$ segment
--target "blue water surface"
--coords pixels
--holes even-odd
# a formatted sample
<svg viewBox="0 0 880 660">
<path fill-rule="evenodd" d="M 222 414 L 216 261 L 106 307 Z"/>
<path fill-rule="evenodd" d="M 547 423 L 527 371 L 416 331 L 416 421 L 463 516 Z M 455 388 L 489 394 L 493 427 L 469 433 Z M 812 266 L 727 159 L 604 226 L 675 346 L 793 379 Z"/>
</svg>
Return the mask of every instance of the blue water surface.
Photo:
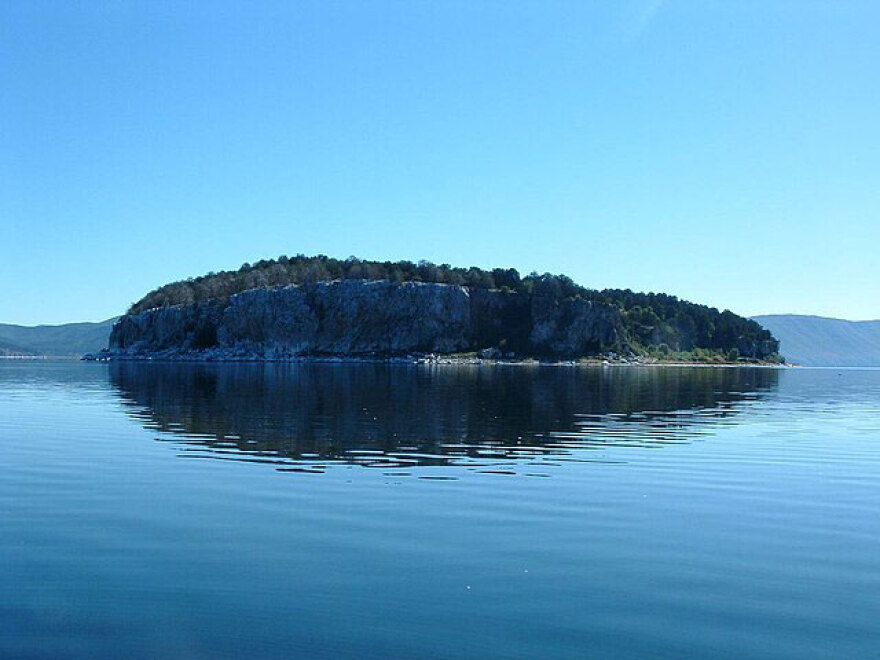
<svg viewBox="0 0 880 660">
<path fill-rule="evenodd" d="M 0 369 L 0 658 L 368 658 L 815 658 L 880 657 L 880 371 L 856 370 L 333 364 L 268 365 L 122 364 L 3 360 Z"/>
</svg>

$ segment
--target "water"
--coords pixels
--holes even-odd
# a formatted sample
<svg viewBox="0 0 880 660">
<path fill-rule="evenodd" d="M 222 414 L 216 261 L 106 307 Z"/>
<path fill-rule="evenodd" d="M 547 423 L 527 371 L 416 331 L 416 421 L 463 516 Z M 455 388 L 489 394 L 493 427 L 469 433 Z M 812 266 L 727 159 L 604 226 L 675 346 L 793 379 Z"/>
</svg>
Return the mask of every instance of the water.
<svg viewBox="0 0 880 660">
<path fill-rule="evenodd" d="M 635 657 L 797 658 L 880 657 L 880 371 L 663 368 L 563 368 L 343 365 L 141 365 L 0 361 L 0 656 L 61 658 L 422 657 L 448 658 Z"/>
</svg>

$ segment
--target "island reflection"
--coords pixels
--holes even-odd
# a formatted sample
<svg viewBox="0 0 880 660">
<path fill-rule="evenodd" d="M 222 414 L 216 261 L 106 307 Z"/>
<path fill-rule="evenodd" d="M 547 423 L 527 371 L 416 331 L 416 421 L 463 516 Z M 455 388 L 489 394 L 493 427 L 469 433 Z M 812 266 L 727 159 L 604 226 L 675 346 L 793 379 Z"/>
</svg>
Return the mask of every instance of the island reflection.
<svg viewBox="0 0 880 660">
<path fill-rule="evenodd" d="M 183 456 L 266 462 L 291 471 L 322 471 L 332 463 L 358 464 L 370 467 L 395 468 L 422 465 L 464 465 L 491 468 L 512 462 L 571 460 L 575 451 L 607 448 L 611 445 L 652 446 L 686 442 L 710 433 L 720 424 L 734 423 L 735 417 L 778 386 L 779 371 L 771 369 L 685 368 L 591 368 L 442 366 L 363 364 L 152 364 L 119 362 L 109 364 L 110 379 L 129 415 L 145 427 L 162 433 L 157 439 L 185 446 Z"/>
</svg>

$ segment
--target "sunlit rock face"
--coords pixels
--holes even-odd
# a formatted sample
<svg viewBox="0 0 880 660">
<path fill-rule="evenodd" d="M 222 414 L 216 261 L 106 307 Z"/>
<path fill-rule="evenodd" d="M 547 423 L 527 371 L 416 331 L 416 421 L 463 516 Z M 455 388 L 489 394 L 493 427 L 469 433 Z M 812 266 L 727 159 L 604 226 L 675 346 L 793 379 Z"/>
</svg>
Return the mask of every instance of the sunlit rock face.
<svg viewBox="0 0 880 660">
<path fill-rule="evenodd" d="M 233 297 L 223 313 L 218 335 L 219 345 L 225 348 L 261 351 L 274 354 L 398 354 L 410 352 L 430 352 L 449 353 L 467 350 L 472 345 L 469 291 L 463 287 L 416 283 L 395 284 L 387 281 L 368 281 L 346 280 L 320 283 L 313 286 L 291 286 L 246 291 Z"/>
<path fill-rule="evenodd" d="M 307 285 L 252 289 L 233 296 L 225 307 L 209 304 L 159 308 L 123 317 L 112 330 L 109 354 L 121 356 L 148 356 L 152 354 L 200 354 L 217 358 L 231 357 L 277 359 L 306 355 L 399 355 L 417 353 L 455 353 L 494 348 L 500 354 L 570 357 L 594 354 L 622 345 L 623 335 L 620 313 L 615 306 L 577 300 L 558 302 L 511 292 L 469 289 L 465 287 L 432 283 L 344 280 Z"/>
</svg>

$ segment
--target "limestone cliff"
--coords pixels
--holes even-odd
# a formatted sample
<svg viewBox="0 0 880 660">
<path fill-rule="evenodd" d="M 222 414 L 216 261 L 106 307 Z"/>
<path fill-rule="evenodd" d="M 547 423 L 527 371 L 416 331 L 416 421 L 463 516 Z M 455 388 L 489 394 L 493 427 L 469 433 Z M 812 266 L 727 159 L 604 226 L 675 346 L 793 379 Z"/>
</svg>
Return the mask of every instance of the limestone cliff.
<svg viewBox="0 0 880 660">
<path fill-rule="evenodd" d="M 418 353 L 452 353 L 493 349 L 494 354 L 510 353 L 561 358 L 570 358 L 627 348 L 620 312 L 616 306 L 580 300 L 555 301 L 516 293 L 431 283 L 345 280 L 312 284 L 259 288 L 237 293 L 226 304 L 214 303 L 157 308 L 123 316 L 113 328 L 108 355 L 120 357 L 173 356 L 280 359 L 305 355 L 400 355 Z"/>
</svg>

